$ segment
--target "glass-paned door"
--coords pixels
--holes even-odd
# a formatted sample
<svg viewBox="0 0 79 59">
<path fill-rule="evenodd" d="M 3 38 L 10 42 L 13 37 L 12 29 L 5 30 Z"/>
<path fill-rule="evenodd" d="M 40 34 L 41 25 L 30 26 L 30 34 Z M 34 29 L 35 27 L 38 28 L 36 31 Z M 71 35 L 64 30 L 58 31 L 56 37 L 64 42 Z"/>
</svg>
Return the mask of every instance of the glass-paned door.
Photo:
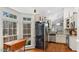
<svg viewBox="0 0 79 59">
<path fill-rule="evenodd" d="M 31 45 L 31 24 L 29 23 L 23 23 L 23 38 L 27 40 L 26 45 L 27 47 L 27 45 Z"/>
</svg>

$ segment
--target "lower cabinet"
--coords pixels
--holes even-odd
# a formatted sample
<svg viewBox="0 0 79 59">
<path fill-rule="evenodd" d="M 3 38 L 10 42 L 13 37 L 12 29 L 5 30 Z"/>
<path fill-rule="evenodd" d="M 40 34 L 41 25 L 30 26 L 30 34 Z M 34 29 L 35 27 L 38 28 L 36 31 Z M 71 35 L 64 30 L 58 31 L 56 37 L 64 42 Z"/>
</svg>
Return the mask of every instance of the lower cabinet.
<svg viewBox="0 0 79 59">
<path fill-rule="evenodd" d="M 66 43 L 66 35 L 56 35 L 56 42 L 59 43 Z"/>
<path fill-rule="evenodd" d="M 69 47 L 73 50 L 77 50 L 77 37 L 75 36 L 70 36 L 69 43 Z"/>
</svg>

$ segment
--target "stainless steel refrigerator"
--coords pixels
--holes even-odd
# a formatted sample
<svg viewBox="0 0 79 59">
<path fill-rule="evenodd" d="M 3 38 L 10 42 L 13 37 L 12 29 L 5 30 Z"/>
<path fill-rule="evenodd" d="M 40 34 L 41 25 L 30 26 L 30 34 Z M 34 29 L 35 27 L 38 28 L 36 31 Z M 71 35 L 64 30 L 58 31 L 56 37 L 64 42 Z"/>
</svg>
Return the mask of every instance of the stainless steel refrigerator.
<svg viewBox="0 0 79 59">
<path fill-rule="evenodd" d="M 44 49 L 45 50 L 47 48 L 48 44 L 48 27 L 46 23 L 44 22 L 36 22 L 35 25 L 36 39 L 35 42 L 36 40 L 36 46 L 35 47 L 40 49 Z"/>
</svg>

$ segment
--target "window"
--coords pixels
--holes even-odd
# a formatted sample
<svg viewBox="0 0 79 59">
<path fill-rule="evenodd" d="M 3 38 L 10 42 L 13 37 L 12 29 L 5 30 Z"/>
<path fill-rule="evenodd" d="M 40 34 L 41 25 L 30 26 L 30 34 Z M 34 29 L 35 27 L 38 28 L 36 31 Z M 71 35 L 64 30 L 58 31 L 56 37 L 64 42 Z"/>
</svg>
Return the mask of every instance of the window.
<svg viewBox="0 0 79 59">
<path fill-rule="evenodd" d="M 3 16 L 15 19 L 17 19 L 17 16 L 13 14 L 11 14 L 7 12 L 3 11 Z"/>
<path fill-rule="evenodd" d="M 16 22 L 4 21 L 3 22 L 3 35 L 4 43 L 10 41 L 18 39 L 17 38 L 17 26 Z"/>
<path fill-rule="evenodd" d="M 29 18 L 23 17 L 23 20 L 26 21 L 31 21 L 31 18 Z"/>
<path fill-rule="evenodd" d="M 23 20 L 26 20 L 25 16 L 24 18 L 23 16 Z"/>
<path fill-rule="evenodd" d="M 27 18 L 28 21 L 31 21 L 31 18 Z"/>
</svg>

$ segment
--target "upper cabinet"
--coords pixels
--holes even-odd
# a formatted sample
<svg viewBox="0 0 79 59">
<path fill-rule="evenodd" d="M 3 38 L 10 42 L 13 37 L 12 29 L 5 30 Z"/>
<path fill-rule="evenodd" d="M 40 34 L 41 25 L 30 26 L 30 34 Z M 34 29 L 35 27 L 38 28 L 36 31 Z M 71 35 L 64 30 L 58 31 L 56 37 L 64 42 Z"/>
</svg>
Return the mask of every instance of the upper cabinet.
<svg viewBox="0 0 79 59">
<path fill-rule="evenodd" d="M 77 35 L 77 24 L 78 16 L 77 18 L 78 14 L 78 9 L 69 7 L 70 8 L 64 8 L 64 29 L 68 30 L 71 36 L 72 35 L 73 35 L 74 32 L 74 35 Z"/>
<path fill-rule="evenodd" d="M 64 8 L 64 19 L 71 17 L 73 14 L 74 8 L 69 7 L 71 8 L 67 7 L 69 8 Z"/>
<path fill-rule="evenodd" d="M 70 29 L 78 27 L 77 26 L 77 22 L 76 24 L 77 20 L 77 10 L 76 12 L 75 8 L 73 8 L 69 7 L 71 8 L 64 8 L 64 29 Z"/>
</svg>

